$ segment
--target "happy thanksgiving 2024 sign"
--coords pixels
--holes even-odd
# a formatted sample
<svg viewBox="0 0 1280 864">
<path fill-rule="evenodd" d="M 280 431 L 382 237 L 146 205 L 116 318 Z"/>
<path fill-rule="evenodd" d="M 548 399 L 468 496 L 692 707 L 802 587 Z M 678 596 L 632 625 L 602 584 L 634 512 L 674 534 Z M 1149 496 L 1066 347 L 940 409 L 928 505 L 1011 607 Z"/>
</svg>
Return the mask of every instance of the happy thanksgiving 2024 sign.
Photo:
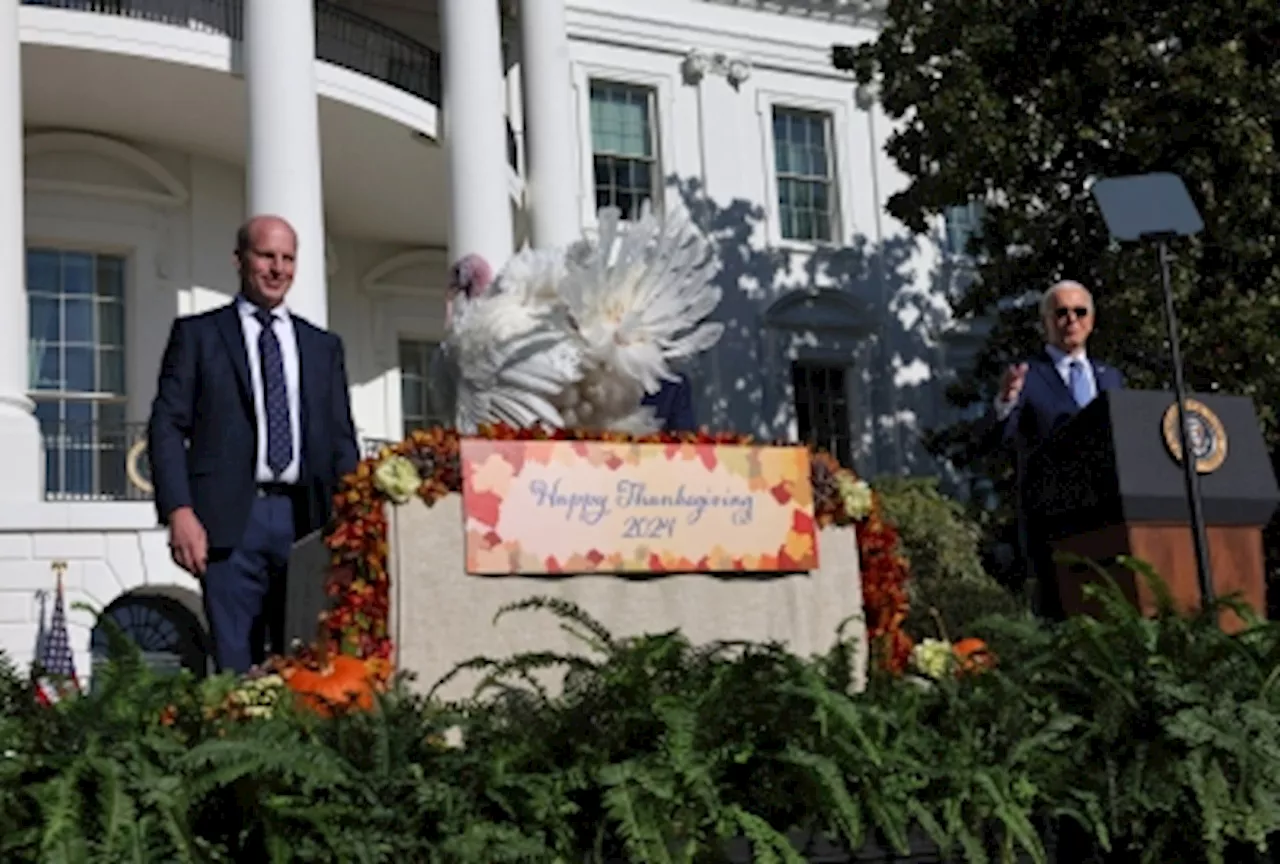
<svg viewBox="0 0 1280 864">
<path fill-rule="evenodd" d="M 699 444 L 642 444 L 581 441 L 502 441 L 466 438 L 461 444 L 466 570 L 474 575 L 609 573 L 754 572 L 800 572 L 818 568 L 818 555 L 808 448 Z"/>
</svg>

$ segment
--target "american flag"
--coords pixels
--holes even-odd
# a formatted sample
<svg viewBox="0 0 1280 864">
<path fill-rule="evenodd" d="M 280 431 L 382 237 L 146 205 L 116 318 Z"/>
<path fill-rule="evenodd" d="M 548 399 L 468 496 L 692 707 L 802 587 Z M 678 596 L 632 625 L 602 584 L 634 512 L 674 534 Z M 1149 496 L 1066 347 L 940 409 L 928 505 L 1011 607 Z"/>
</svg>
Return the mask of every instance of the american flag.
<svg viewBox="0 0 1280 864">
<path fill-rule="evenodd" d="M 64 566 L 59 562 L 53 566 L 57 572 L 57 591 L 50 626 L 42 645 L 36 663 L 39 676 L 37 680 L 37 699 L 41 704 L 51 705 L 67 694 L 71 689 L 80 690 L 67 630 L 62 574 Z"/>
</svg>

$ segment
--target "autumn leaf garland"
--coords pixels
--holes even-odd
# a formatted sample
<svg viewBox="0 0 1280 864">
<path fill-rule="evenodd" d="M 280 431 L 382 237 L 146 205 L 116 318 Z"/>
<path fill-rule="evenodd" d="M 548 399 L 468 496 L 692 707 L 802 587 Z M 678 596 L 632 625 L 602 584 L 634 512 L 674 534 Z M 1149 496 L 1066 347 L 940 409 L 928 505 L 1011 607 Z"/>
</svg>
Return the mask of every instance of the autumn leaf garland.
<svg viewBox="0 0 1280 864">
<path fill-rule="evenodd" d="M 455 430 L 436 427 L 413 432 L 407 439 L 363 460 L 334 497 L 334 526 L 326 538 L 334 560 L 325 588 L 332 605 L 321 617 L 332 650 L 374 660 L 385 676 L 390 674 L 394 647 L 389 637 L 388 526 L 385 503 L 404 503 L 416 495 L 429 506 L 446 495 L 461 492 L 459 437 Z M 827 453 L 816 450 L 811 457 L 815 518 L 819 527 L 856 525 L 868 636 L 878 663 L 895 673 L 905 669 L 913 643 L 902 628 L 908 609 L 906 586 L 909 571 L 901 553 L 896 530 L 884 518 L 877 495 Z M 538 428 L 524 429 L 498 425 L 482 427 L 477 436 L 494 440 L 584 440 L 639 443 L 737 445 L 756 443 L 748 436 L 704 433 L 657 434 L 646 436 Z"/>
</svg>

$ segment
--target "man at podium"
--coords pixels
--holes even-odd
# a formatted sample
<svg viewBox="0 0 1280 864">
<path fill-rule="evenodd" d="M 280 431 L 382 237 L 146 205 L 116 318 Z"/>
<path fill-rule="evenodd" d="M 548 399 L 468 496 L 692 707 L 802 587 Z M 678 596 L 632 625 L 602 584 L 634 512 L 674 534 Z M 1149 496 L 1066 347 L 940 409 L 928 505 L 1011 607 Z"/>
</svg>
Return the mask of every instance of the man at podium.
<svg viewBox="0 0 1280 864">
<path fill-rule="evenodd" d="M 1051 551 L 1037 524 L 1037 514 L 1029 511 L 1023 483 L 1029 455 L 1066 422 L 1103 391 L 1124 388 L 1124 378 L 1118 370 L 1092 360 L 1087 356 L 1087 342 L 1094 328 L 1094 301 L 1089 291 L 1078 282 L 1068 280 L 1056 283 L 1043 294 L 1039 309 L 1046 342 L 1043 351 L 1021 363 L 1009 367 L 1002 376 L 998 395 L 981 430 L 982 446 L 987 453 L 1000 448 L 1011 453 L 1015 462 L 1020 550 L 1030 576 L 1035 582 L 1033 605 L 1040 616 L 1056 620 L 1064 615 L 1057 588 Z"/>
</svg>

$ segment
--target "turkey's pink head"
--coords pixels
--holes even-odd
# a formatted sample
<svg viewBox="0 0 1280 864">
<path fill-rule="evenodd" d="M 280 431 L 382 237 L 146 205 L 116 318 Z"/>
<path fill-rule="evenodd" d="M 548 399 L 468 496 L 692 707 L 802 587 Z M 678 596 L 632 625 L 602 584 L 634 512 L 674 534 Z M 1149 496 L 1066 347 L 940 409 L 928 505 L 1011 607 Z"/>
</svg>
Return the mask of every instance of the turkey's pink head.
<svg viewBox="0 0 1280 864">
<path fill-rule="evenodd" d="M 492 271 L 487 261 L 477 254 L 469 254 L 458 260 L 451 268 L 446 295 L 445 323 L 447 328 L 451 323 L 454 301 L 460 293 L 469 299 L 481 296 L 492 281 Z"/>
<path fill-rule="evenodd" d="M 451 269 L 449 289 L 451 294 L 463 293 L 470 298 L 481 296 L 489 286 L 493 277 L 491 267 L 484 258 L 476 254 L 468 254 L 456 262 Z"/>
</svg>

